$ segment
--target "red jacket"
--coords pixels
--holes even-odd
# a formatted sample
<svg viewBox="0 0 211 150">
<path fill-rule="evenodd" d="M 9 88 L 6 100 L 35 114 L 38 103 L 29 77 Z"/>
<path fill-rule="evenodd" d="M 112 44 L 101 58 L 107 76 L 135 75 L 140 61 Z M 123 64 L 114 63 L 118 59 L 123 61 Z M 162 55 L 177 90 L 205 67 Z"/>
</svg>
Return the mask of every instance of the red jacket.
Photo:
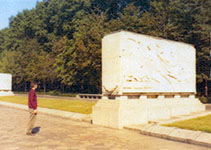
<svg viewBox="0 0 211 150">
<path fill-rule="evenodd" d="M 28 95 L 28 107 L 32 109 L 37 109 L 37 96 L 35 90 L 31 89 Z"/>
</svg>

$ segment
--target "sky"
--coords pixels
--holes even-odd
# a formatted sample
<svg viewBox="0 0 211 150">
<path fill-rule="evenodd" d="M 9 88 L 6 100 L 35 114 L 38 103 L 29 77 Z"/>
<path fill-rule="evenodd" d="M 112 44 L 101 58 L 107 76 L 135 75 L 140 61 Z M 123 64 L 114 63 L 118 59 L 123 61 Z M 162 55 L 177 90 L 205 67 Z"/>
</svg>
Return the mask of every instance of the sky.
<svg viewBox="0 0 211 150">
<path fill-rule="evenodd" d="M 17 12 L 21 12 L 25 9 L 29 9 L 29 10 L 33 8 L 35 8 L 37 1 L 42 1 L 40 0 L 0 0 L 0 30 L 4 28 L 9 27 L 9 19 L 11 16 L 15 16 L 19 13 Z"/>
</svg>

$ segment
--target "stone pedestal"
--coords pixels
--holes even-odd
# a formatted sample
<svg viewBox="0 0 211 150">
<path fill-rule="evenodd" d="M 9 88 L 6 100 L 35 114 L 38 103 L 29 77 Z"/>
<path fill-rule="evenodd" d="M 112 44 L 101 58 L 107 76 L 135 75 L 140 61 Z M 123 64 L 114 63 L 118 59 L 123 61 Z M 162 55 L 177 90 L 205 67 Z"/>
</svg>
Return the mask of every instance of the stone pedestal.
<svg viewBox="0 0 211 150">
<path fill-rule="evenodd" d="M 127 125 L 136 124 L 146 124 L 148 121 L 147 114 L 147 110 L 143 102 L 144 101 L 136 100 L 108 100 L 105 99 L 98 101 L 96 105 L 93 108 L 92 118 L 93 120 L 93 124 L 100 125 L 108 127 L 117 128 L 121 129 L 123 127 Z"/>
<path fill-rule="evenodd" d="M 203 111 L 205 110 L 205 106 L 204 105 L 200 103 L 198 99 L 180 98 L 181 99 L 177 98 L 176 99 L 172 98 L 168 98 L 164 99 L 135 99 L 113 100 L 103 99 L 97 102 L 97 103 L 93 108 L 92 118 L 93 120 L 93 124 L 100 125 L 108 127 L 121 129 L 125 126 L 129 125 L 146 124 L 151 121 L 155 121 L 163 119 L 169 119 L 169 118 L 177 116 L 190 114 L 190 113 Z"/>
<path fill-rule="evenodd" d="M 0 96 L 7 96 L 14 95 L 12 91 L 12 76 L 11 74 L 1 73 L 0 74 Z"/>
</svg>

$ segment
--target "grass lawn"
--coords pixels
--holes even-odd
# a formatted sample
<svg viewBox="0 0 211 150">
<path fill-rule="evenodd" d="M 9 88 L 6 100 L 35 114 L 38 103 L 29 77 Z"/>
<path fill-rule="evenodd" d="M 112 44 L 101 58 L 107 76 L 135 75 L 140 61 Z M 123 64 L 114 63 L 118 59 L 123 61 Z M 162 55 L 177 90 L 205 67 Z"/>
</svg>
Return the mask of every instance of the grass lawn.
<svg viewBox="0 0 211 150">
<path fill-rule="evenodd" d="M 55 91 L 45 92 L 36 91 L 37 94 L 40 95 L 48 95 L 55 96 L 70 97 L 75 97 L 78 95 L 75 93 L 65 93 L 55 92 L 57 91 L 53 92 Z M 13 91 L 14 94 L 28 94 L 28 92 L 23 92 Z"/>
<path fill-rule="evenodd" d="M 56 99 L 42 98 L 38 98 L 38 107 L 48 108 L 51 109 L 55 109 L 64 111 L 75 112 L 85 114 L 91 114 L 92 112 L 92 106 L 96 104 L 96 102 L 84 102 L 80 101 L 64 100 Z M 27 105 L 28 101 L 28 99 L 27 97 L 13 96 L 2 96 L 4 97 L 0 97 L 0 101 L 2 101 L 14 103 Z"/>
<path fill-rule="evenodd" d="M 182 121 L 177 122 L 169 124 L 165 124 L 162 126 L 175 127 L 186 129 L 194 130 L 199 131 L 203 131 L 211 133 L 211 115 L 206 115 L 208 116 L 200 117 L 193 119 Z"/>
</svg>

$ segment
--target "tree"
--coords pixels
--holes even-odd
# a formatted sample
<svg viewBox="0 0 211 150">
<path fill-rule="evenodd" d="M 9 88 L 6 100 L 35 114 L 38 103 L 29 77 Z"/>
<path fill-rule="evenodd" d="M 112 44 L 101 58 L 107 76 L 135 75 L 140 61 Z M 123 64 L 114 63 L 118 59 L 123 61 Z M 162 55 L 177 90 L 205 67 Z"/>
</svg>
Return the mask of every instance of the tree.
<svg viewBox="0 0 211 150">
<path fill-rule="evenodd" d="M 47 82 L 51 82 L 52 83 L 55 78 L 54 68 L 53 66 L 53 62 L 54 62 L 52 57 L 47 53 L 43 51 L 39 52 L 41 53 L 34 52 L 30 55 L 32 56 L 31 60 L 28 64 L 25 70 L 27 74 L 27 80 L 30 81 L 37 80 L 43 83 L 43 91 L 46 92 L 46 84 Z"/>
<path fill-rule="evenodd" d="M 133 4 L 135 3 L 130 3 L 132 4 L 127 5 L 127 7 L 122 10 L 124 11 L 119 14 L 119 18 L 115 19 L 111 19 L 110 21 L 105 23 L 107 25 L 105 26 L 108 31 L 106 32 L 112 31 L 125 30 L 135 32 L 140 32 L 141 27 L 140 20 L 140 12 L 138 8 Z"/>
<path fill-rule="evenodd" d="M 104 34 L 104 15 L 99 15 L 95 13 L 84 15 L 80 15 L 86 12 L 81 12 L 77 14 L 78 19 L 74 20 L 74 25 L 78 27 L 76 32 L 73 35 L 73 40 L 68 40 L 67 38 L 63 38 L 61 42 L 64 46 L 60 54 L 56 58 L 57 73 L 61 79 L 63 84 L 74 87 L 78 93 L 79 91 L 90 92 L 100 92 L 100 87 L 101 79 L 100 81 L 101 67 L 101 39 Z"/>
<path fill-rule="evenodd" d="M 197 37 L 198 37 L 198 41 L 196 41 L 198 50 L 197 53 L 197 71 L 198 87 L 198 91 L 202 94 L 208 97 L 210 93 L 209 92 L 211 88 L 211 25 L 210 27 L 211 21 L 211 15 L 210 11 L 211 7 L 211 2 L 209 1 L 199 1 L 199 13 L 195 15 L 196 21 L 193 26 L 194 26 L 193 34 Z"/>
<path fill-rule="evenodd" d="M 21 64 L 22 57 L 21 59 L 20 55 L 21 57 L 21 53 L 18 51 L 4 51 L 1 53 L 0 60 L 0 72 L 7 73 L 8 73 L 12 74 L 13 80 L 13 85 L 14 89 L 18 90 L 16 89 L 21 86 L 17 86 L 22 84 L 21 83 L 24 81 L 24 68 L 22 68 L 20 64 Z"/>
</svg>

